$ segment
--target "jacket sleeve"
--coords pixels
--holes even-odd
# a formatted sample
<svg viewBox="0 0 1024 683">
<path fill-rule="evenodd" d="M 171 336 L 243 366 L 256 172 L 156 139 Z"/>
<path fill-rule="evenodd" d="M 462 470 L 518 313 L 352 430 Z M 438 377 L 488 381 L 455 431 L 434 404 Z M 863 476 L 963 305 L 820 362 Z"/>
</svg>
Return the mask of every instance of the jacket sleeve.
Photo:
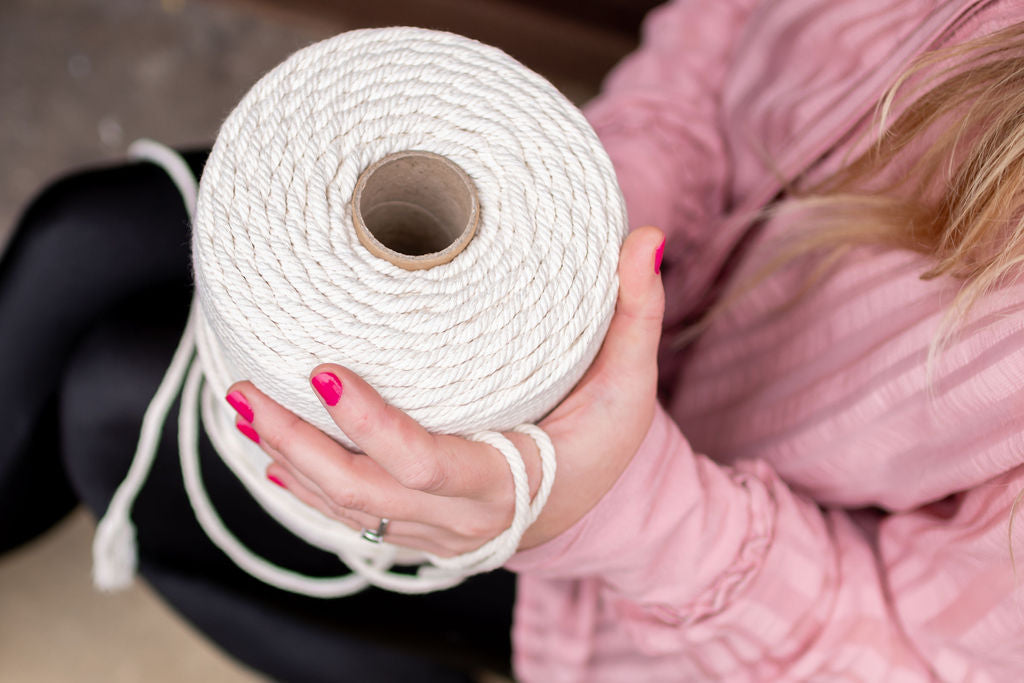
<svg viewBox="0 0 1024 683">
<path fill-rule="evenodd" d="M 659 409 L 645 442 L 617 484 L 587 516 L 552 542 L 516 555 L 508 566 L 522 575 L 517 618 L 528 631 L 544 619 L 576 622 L 580 614 L 566 621 L 568 611 L 593 612 L 599 603 L 608 607 L 644 655 L 684 654 L 698 680 L 931 680 L 936 670 L 944 680 L 974 680 L 969 674 L 986 670 L 1008 674 L 1023 664 L 1024 621 L 1013 598 L 1017 585 L 1008 530 L 1014 500 L 1024 488 L 1024 467 L 958 496 L 947 512 L 935 506 L 888 516 L 823 509 L 789 489 L 762 461 L 727 468 L 693 452 L 671 418 Z M 559 629 L 547 629 L 550 640 L 542 646 L 566 652 Z M 1014 541 L 1019 549 L 1024 535 L 1017 526 Z M 564 590 L 567 578 L 577 582 L 574 591 Z"/>
</svg>

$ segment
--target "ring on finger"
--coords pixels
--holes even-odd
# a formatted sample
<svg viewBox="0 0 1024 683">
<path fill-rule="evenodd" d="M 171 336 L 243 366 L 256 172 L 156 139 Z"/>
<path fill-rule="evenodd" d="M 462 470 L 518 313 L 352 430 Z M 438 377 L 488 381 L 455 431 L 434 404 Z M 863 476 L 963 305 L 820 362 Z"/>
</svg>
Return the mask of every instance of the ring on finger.
<svg viewBox="0 0 1024 683">
<path fill-rule="evenodd" d="M 367 528 L 363 528 L 360 535 L 364 539 L 372 543 L 378 544 L 382 541 L 384 536 L 387 532 L 390 521 L 388 518 L 382 518 L 376 530 L 374 530 Z"/>
</svg>

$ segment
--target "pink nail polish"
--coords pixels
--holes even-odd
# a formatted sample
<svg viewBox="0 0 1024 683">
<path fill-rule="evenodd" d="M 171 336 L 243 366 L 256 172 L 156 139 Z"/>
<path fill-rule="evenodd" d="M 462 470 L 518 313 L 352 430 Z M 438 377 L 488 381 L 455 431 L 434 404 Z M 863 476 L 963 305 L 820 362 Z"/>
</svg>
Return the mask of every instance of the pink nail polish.
<svg viewBox="0 0 1024 683">
<path fill-rule="evenodd" d="M 656 274 L 660 274 L 660 270 L 662 262 L 665 245 L 665 241 L 664 238 L 662 242 L 655 252 L 655 258 L 654 269 Z"/>
<path fill-rule="evenodd" d="M 322 372 L 313 377 L 311 381 L 314 388 L 322 398 L 327 405 L 332 406 L 337 404 L 343 392 L 343 386 L 339 378 L 332 373 L 326 372 Z"/>
<path fill-rule="evenodd" d="M 236 422 L 237 429 L 249 439 L 258 444 L 260 441 L 260 437 L 254 428 L 250 425 L 244 422 Z"/>
<path fill-rule="evenodd" d="M 272 482 L 282 488 L 287 489 L 286 485 L 278 478 L 271 474 L 267 474 L 267 478 Z"/>
<path fill-rule="evenodd" d="M 252 422 L 254 418 L 254 414 L 251 406 L 243 394 L 240 391 L 236 390 L 229 393 L 225 398 L 227 402 L 231 405 L 242 418 L 248 422 Z"/>
</svg>

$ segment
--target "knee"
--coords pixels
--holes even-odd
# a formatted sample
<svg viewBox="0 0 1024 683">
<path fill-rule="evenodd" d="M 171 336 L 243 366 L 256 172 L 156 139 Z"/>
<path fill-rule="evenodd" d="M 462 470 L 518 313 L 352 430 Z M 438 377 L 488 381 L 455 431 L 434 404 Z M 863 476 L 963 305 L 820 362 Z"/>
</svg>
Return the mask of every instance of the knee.
<svg viewBox="0 0 1024 683">
<path fill-rule="evenodd" d="M 69 360 L 60 390 L 61 439 L 66 468 L 71 482 L 83 501 L 95 511 L 102 512 L 127 470 L 136 447 L 143 416 L 159 384 L 181 335 L 188 309 L 189 290 L 179 288 L 165 288 L 142 292 L 104 316 L 79 343 Z"/>
<path fill-rule="evenodd" d="M 91 274 L 114 267 L 130 273 L 136 265 L 157 277 L 187 278 L 188 245 L 187 230 L 188 216 L 177 189 L 163 170 L 150 163 L 132 163 L 77 172 L 60 178 L 46 186 L 32 201 L 19 219 L 4 259 L 8 271 L 18 264 L 57 260 L 70 276 L 88 278 Z M 206 152 L 185 155 L 195 173 L 201 171 Z"/>
</svg>

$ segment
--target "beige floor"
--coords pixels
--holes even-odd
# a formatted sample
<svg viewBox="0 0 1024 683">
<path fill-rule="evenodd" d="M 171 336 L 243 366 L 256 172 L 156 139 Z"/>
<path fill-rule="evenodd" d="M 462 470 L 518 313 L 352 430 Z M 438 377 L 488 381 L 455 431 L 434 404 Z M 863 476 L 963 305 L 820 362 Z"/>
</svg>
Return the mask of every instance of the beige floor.
<svg viewBox="0 0 1024 683">
<path fill-rule="evenodd" d="M 170 610 L 140 581 L 123 593 L 108 595 L 95 592 L 89 583 L 91 534 L 94 527 L 92 517 L 80 510 L 50 533 L 0 561 L 0 681 L 43 683 L 73 681 L 81 683 L 176 683 L 180 681 L 215 681 L 230 683 L 264 680 L 219 652 Z"/>
<path fill-rule="evenodd" d="M 257 77 L 297 48 L 352 26 L 388 24 L 416 24 L 450 28 L 500 45 L 547 75 L 577 103 L 594 94 L 600 73 L 632 44 L 628 36 L 580 26 L 499 0 L 390 0 L 341 2 L 244 0 L 1 0 L 0 15 L 0 249 L 20 211 L 46 180 L 77 166 L 115 161 L 134 138 L 151 137 L 176 146 L 211 142 L 222 119 Z M 81 510 L 45 537 L 0 559 L 0 682 L 236 681 L 261 680 L 214 649 L 141 584 L 115 597 L 96 594 L 89 584 L 89 547 L 94 522 Z"/>
</svg>

